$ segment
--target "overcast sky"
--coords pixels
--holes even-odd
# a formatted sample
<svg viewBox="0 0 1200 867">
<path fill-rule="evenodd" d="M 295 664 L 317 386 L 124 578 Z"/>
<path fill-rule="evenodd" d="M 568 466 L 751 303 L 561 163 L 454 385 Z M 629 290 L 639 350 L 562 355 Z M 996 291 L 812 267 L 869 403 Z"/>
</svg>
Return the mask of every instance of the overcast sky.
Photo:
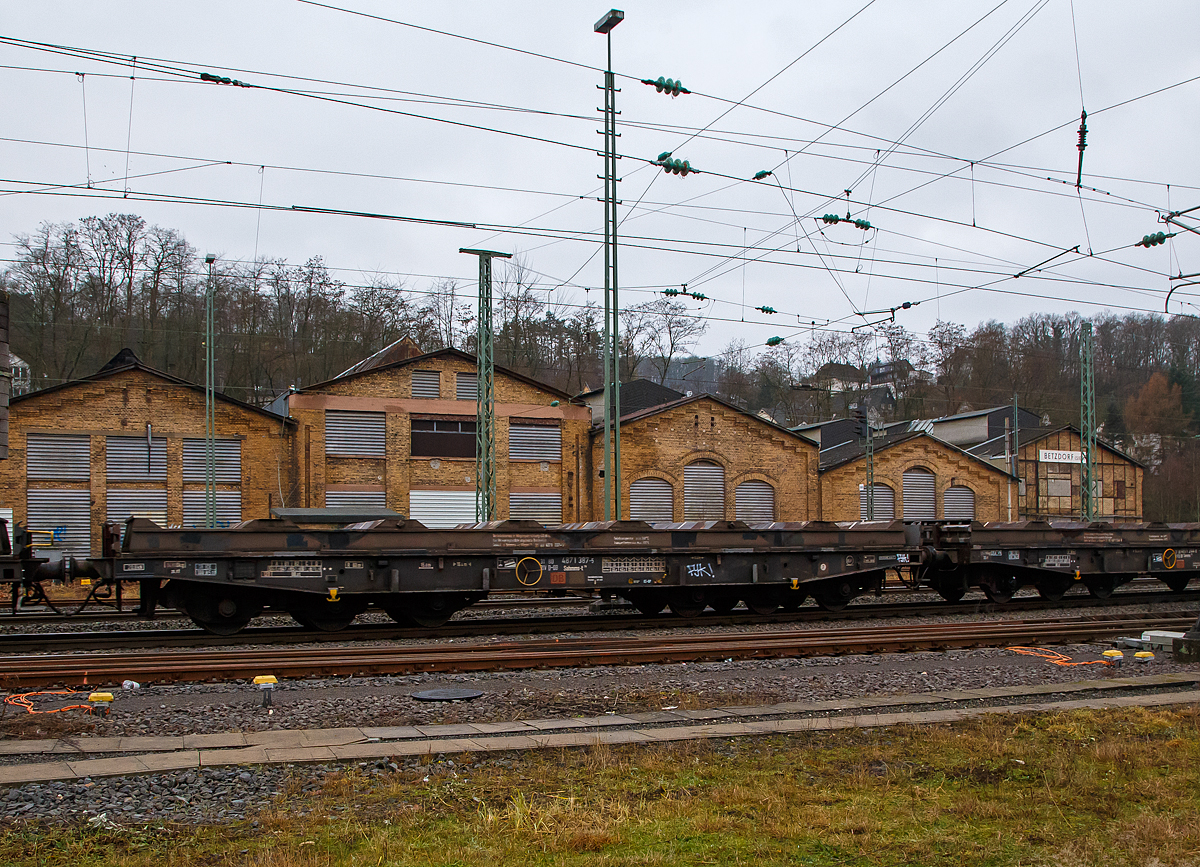
<svg viewBox="0 0 1200 867">
<path fill-rule="evenodd" d="M 870 312 L 919 301 L 896 321 L 921 334 L 939 318 L 972 325 L 990 317 L 1010 322 L 1030 312 L 1162 311 L 1170 274 L 1200 272 L 1200 238 L 1190 234 L 1149 250 L 1129 245 L 1160 228 L 1158 213 L 1200 206 L 1200 80 L 1200 57 L 1196 0 L 1142 4 L 1097 0 L 903 0 L 786 2 L 625 3 L 625 20 L 612 33 L 614 68 L 619 75 L 622 305 L 635 304 L 682 283 L 711 299 L 687 303 L 713 323 L 699 350 L 714 355 L 734 336 L 760 345 L 773 334 L 801 340 L 810 322 L 845 328 L 883 318 Z M 112 53 L 114 64 L 0 43 L 1 247 L 45 222 L 121 211 L 181 230 L 198 249 L 231 260 L 320 257 L 350 285 L 382 272 L 424 291 L 439 276 L 473 284 L 477 265 L 460 246 L 517 252 L 550 298 L 569 305 L 602 300 L 602 287 L 599 106 L 606 40 L 592 28 L 609 7 L 578 3 L 333 1 L 394 23 L 295 0 L 248 2 L 7 2 L 1 6 L 0 37 Z M 475 229 L 295 212 L 293 206 L 427 218 L 490 227 Z M 647 163 L 664 150 L 689 161 L 701 174 L 677 178 Z M 694 94 L 668 98 L 635 78 L 678 77 Z M 1089 111 L 1082 191 L 1075 190 L 1080 103 Z M 876 228 L 823 225 L 820 214 L 848 211 Z M 1174 294 L 1172 312 L 1200 313 L 1195 287 Z M 261 87 L 246 89 L 198 81 L 205 70 Z M 1014 276 L 1061 253 L 1040 271 Z M 201 199 L 251 207 L 181 203 Z"/>
</svg>

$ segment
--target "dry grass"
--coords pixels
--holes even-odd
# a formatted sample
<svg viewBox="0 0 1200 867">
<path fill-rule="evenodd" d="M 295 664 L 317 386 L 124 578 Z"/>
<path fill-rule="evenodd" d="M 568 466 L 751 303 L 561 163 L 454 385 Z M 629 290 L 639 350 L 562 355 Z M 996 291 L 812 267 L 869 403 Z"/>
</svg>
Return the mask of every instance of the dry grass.
<svg viewBox="0 0 1200 867">
<path fill-rule="evenodd" d="M 679 864 L 1026 865 L 1197 865 L 1200 848 L 1200 713 L 1193 708 L 981 718 L 957 725 L 817 733 L 789 738 L 701 741 L 651 747 L 608 747 L 524 754 L 510 764 L 494 762 L 481 769 L 429 776 L 396 774 L 381 780 L 349 772 L 329 776 L 316 796 L 292 787 L 282 805 L 250 827 L 166 831 L 108 832 L 15 827 L 0 833 L 0 864 L 52 866 L 57 865 L 299 867 L 354 865 L 675 865 Z"/>
</svg>

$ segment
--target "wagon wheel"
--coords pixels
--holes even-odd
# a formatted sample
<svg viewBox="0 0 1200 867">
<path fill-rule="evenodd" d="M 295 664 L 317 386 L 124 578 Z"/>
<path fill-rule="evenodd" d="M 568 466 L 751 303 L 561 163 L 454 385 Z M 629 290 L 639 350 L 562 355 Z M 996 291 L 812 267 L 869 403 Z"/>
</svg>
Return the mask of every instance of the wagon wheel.
<svg viewBox="0 0 1200 867">
<path fill-rule="evenodd" d="M 677 616 L 685 618 L 694 618 L 699 617 L 708 603 L 708 595 L 702 588 L 680 588 L 672 591 L 668 596 L 668 605 L 673 613 Z"/>
<path fill-rule="evenodd" d="M 948 579 L 944 579 L 935 583 L 934 588 L 939 595 L 946 601 L 950 603 L 956 603 L 960 601 L 965 594 L 966 590 L 964 583 L 960 578 L 953 577 Z"/>
<path fill-rule="evenodd" d="M 1037 591 L 1040 597 L 1046 601 L 1055 602 L 1059 601 L 1065 596 L 1066 592 L 1070 589 L 1071 583 L 1070 579 L 1045 579 L 1038 582 L 1036 586 Z"/>
<path fill-rule="evenodd" d="M 1183 592 L 1189 583 L 1190 577 L 1187 573 L 1170 573 L 1164 576 L 1160 576 L 1161 580 L 1167 585 L 1169 589 L 1175 592 Z"/>
<path fill-rule="evenodd" d="M 366 609 L 365 603 L 343 599 L 332 601 L 322 599 L 318 601 L 306 601 L 287 608 L 288 612 L 296 622 L 308 629 L 327 632 L 341 631 L 350 625 L 358 615 Z"/>
<path fill-rule="evenodd" d="M 667 601 L 663 593 L 656 591 L 630 593 L 626 598 L 640 613 L 646 616 L 655 616 L 661 613 L 667 606 Z"/>
<path fill-rule="evenodd" d="M 246 595 L 226 592 L 216 588 L 208 588 L 208 592 L 197 588 L 188 591 L 181 601 L 185 611 L 197 626 L 213 634 L 223 636 L 233 635 L 241 631 L 262 609 L 262 605 Z"/>
<path fill-rule="evenodd" d="M 430 593 L 419 595 L 406 606 L 405 611 L 408 619 L 419 626 L 427 628 L 436 628 L 444 625 L 457 611 L 460 607 L 450 595 L 439 593 Z"/>
<path fill-rule="evenodd" d="M 841 611 L 857 596 L 858 589 L 851 581 L 844 579 L 835 579 L 824 583 L 813 595 L 818 606 L 827 611 Z"/>
<path fill-rule="evenodd" d="M 727 614 L 735 608 L 739 600 L 738 595 L 734 592 L 725 592 L 714 593 L 708 601 L 708 605 L 718 614 Z"/>
<path fill-rule="evenodd" d="M 1090 594 L 1095 598 L 1100 599 L 1107 599 L 1111 597 L 1117 586 L 1117 579 L 1112 576 L 1097 576 L 1093 577 L 1085 578 L 1084 581 Z"/>
<path fill-rule="evenodd" d="M 744 603 L 748 610 L 757 615 L 767 615 L 775 613 L 780 607 L 779 595 L 772 590 L 750 590 L 746 595 Z"/>
</svg>

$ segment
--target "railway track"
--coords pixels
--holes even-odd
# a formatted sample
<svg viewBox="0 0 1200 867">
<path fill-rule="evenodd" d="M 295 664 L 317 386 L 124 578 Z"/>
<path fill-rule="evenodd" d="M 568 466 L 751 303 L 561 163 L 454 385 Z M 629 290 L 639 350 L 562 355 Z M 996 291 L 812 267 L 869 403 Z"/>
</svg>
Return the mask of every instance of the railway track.
<svg viewBox="0 0 1200 867">
<path fill-rule="evenodd" d="M 370 642 L 422 639 L 432 636 L 461 638 L 502 635 L 541 635 L 579 631 L 597 632 L 625 630 L 819 622 L 906 617 L 971 616 L 993 613 L 1056 611 L 1170 602 L 1180 604 L 1182 610 L 1200 601 L 1200 590 L 1186 593 L 1124 592 L 1103 601 L 1086 595 L 1072 596 L 1051 603 L 1036 597 L 1018 598 L 1002 606 L 987 602 L 905 602 L 857 603 L 837 613 L 811 608 L 760 616 L 739 610 L 728 614 L 708 613 L 698 618 L 648 617 L 626 611 L 546 617 L 490 618 L 470 617 L 454 620 L 435 630 L 399 626 L 393 623 L 361 623 L 337 632 L 319 632 L 296 626 L 251 627 L 233 636 L 214 636 L 199 629 L 144 629 L 121 631 L 50 633 L 0 633 L 0 654 L 158 648 L 227 647 L 262 644 L 271 645 Z M 530 610 L 532 600 L 524 599 L 508 607 Z"/>
<path fill-rule="evenodd" d="M 227 649 L 191 651 L 16 655 L 4 658 L 9 686 L 109 684 L 131 678 L 144 683 L 244 679 L 267 673 L 283 678 L 582 667 L 927 650 L 1020 644 L 1083 643 L 1104 640 L 1150 628 L 1185 629 L 1195 622 L 1192 613 L 1169 616 L 1149 614 L 1128 616 L 983 621 L 914 625 L 879 625 L 747 633 L 717 633 L 616 637 L 572 637 L 501 642 L 426 645 Z"/>
</svg>

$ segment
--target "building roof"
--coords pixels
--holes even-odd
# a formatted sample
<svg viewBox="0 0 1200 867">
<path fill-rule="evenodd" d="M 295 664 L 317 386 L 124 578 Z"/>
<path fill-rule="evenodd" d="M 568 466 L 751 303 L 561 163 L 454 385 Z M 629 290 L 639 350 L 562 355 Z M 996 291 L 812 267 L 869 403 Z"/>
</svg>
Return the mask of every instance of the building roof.
<svg viewBox="0 0 1200 867">
<path fill-rule="evenodd" d="M 302 393 L 323 390 L 336 383 L 374 373 L 418 364 L 435 359 L 444 358 L 452 358 L 467 362 L 474 366 L 476 362 L 475 356 L 454 348 L 445 348 L 440 350 L 408 357 L 363 369 L 357 369 L 357 365 L 341 375 L 322 382 L 316 383 L 296 389 L 294 393 Z M 572 398 L 568 393 L 546 383 L 531 378 L 499 365 L 495 365 L 495 371 L 510 378 L 518 380 L 568 401 Z"/>
<path fill-rule="evenodd" d="M 793 437 L 809 445 L 815 445 L 811 439 L 784 427 L 712 394 L 701 393 L 690 397 L 686 396 L 671 402 L 654 406 L 637 412 L 622 415 L 621 420 L 622 425 L 643 420 L 666 411 L 686 406 L 701 400 L 710 400 L 738 413 L 756 422 Z M 593 424 L 591 431 L 594 433 L 602 429 L 602 425 Z"/>
<path fill-rule="evenodd" d="M 623 415 L 638 412 L 683 398 L 684 394 L 676 390 L 643 378 L 638 378 L 620 384 L 619 398 Z M 603 394 L 604 388 L 598 388 L 579 394 L 576 399 L 585 400 Z"/>
<path fill-rule="evenodd" d="M 935 422 L 941 422 L 954 421 L 982 416 L 989 415 L 998 411 L 1012 411 L 1013 405 L 1009 404 L 983 409 L 969 411 L 947 416 L 941 417 L 931 420 Z M 1025 412 L 1037 416 L 1033 412 L 1024 408 L 1020 408 L 1020 412 Z"/>
<path fill-rule="evenodd" d="M 1070 424 L 1049 428 L 1040 427 L 1034 428 L 1021 428 L 1018 432 L 1018 446 L 1033 444 L 1052 435 L 1067 431 L 1080 436 L 1079 429 Z M 968 453 L 982 457 L 994 457 L 1003 455 L 1005 450 L 1004 437 L 1000 436 L 991 439 L 969 449 Z M 1097 442 L 1099 446 L 1144 469 L 1146 465 L 1142 462 L 1103 440 L 1098 438 Z"/>
<path fill-rule="evenodd" d="M 907 431 L 892 427 L 896 429 L 885 429 L 882 437 L 877 435 L 874 441 L 874 451 L 877 453 L 897 445 L 924 437 L 947 449 L 965 456 L 985 466 L 989 469 L 1013 478 L 1009 473 L 986 460 L 923 431 Z M 858 460 L 865 457 L 865 443 L 856 440 L 823 449 L 820 454 L 820 472 L 825 472 Z"/>
<path fill-rule="evenodd" d="M 206 391 L 205 387 L 145 365 L 130 348 L 124 348 L 94 374 L 35 391 L 12 397 L 10 405 L 87 383 L 101 381 L 117 374 L 132 371 L 142 372 L 172 384 L 181 386 L 203 395 Z M 296 424 L 293 420 L 271 411 L 216 392 L 215 397 L 219 401 L 290 424 Z"/>
</svg>

